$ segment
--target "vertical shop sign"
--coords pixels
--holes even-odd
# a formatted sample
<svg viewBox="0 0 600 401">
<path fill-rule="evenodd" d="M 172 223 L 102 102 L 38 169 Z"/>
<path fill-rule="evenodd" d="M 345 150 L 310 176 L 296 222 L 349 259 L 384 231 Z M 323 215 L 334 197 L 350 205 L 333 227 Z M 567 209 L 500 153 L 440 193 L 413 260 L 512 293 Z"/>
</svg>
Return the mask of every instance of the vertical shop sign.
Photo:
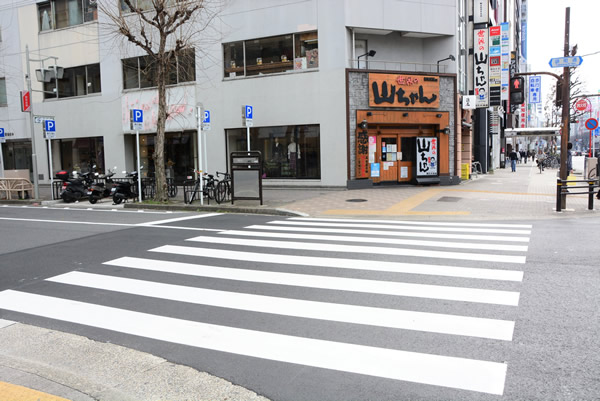
<svg viewBox="0 0 600 401">
<path fill-rule="evenodd" d="M 488 51 L 488 29 L 476 29 L 474 32 L 474 41 L 475 45 L 474 58 L 474 89 L 476 97 L 476 108 L 487 108 L 489 105 L 489 77 L 488 60 L 489 56 Z"/>
<path fill-rule="evenodd" d="M 526 107 L 524 103 L 520 105 L 519 122 L 519 127 L 522 128 L 527 128 Z"/>
<path fill-rule="evenodd" d="M 533 104 L 542 102 L 541 101 L 541 77 L 539 76 L 532 76 L 530 77 L 529 78 L 529 99 L 528 103 Z"/>
<path fill-rule="evenodd" d="M 438 176 L 438 145 L 436 137 L 419 137 L 416 139 L 417 153 L 417 176 Z"/>
<path fill-rule="evenodd" d="M 509 96 L 509 78 L 510 56 L 509 28 L 509 22 L 505 22 L 501 24 L 501 61 L 502 65 L 501 78 L 501 100 L 508 100 Z"/>
<path fill-rule="evenodd" d="M 501 73 L 502 69 L 501 60 L 501 26 L 494 26 L 489 28 L 489 106 L 501 106 Z"/>
<path fill-rule="evenodd" d="M 356 174 L 357 178 L 369 178 L 369 139 L 368 132 L 364 130 L 359 129 L 356 136 Z"/>
<path fill-rule="evenodd" d="M 474 0 L 473 5 L 473 14 L 474 18 L 473 22 L 476 24 L 481 23 L 487 23 L 489 20 L 489 0 Z"/>
</svg>

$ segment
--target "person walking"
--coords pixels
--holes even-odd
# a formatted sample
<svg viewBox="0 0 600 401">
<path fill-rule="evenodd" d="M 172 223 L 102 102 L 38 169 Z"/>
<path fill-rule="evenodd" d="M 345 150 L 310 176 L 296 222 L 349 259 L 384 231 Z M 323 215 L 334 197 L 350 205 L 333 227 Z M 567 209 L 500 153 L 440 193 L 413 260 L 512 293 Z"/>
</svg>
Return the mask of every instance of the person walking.
<svg viewBox="0 0 600 401">
<path fill-rule="evenodd" d="M 516 164 L 519 159 L 519 157 L 517 153 L 513 150 L 512 150 L 509 155 L 509 156 L 511 163 L 511 168 L 512 172 L 516 172 Z"/>
</svg>

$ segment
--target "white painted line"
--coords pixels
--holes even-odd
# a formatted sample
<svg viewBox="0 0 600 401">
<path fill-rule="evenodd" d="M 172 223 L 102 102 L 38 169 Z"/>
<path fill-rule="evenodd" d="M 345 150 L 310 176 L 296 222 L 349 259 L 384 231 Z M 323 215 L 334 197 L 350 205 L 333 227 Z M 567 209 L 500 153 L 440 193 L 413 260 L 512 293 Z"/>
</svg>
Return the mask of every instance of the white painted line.
<svg viewBox="0 0 600 401">
<path fill-rule="evenodd" d="M 16 323 L 16 322 L 3 319 L 0 319 L 0 329 L 10 326 Z"/>
<path fill-rule="evenodd" d="M 27 222 L 61 223 L 66 224 L 98 225 L 112 226 L 135 227 L 150 227 L 155 228 L 176 229 L 181 230 L 221 232 L 223 230 L 219 229 L 197 228 L 191 227 L 165 226 L 150 224 L 149 225 L 128 223 L 116 223 L 100 222 L 78 221 L 48 220 L 50 219 L 36 219 L 14 218 L 0 217 L 0 220 L 20 221 Z"/>
<path fill-rule="evenodd" d="M 493 262 L 512 263 L 519 263 L 524 264 L 526 260 L 526 256 L 520 256 L 496 254 L 471 253 L 463 252 L 454 252 L 400 248 L 392 248 L 354 245 L 344 245 L 309 243 L 286 241 L 252 240 L 247 239 L 199 236 L 186 240 L 188 241 L 226 245 L 235 245 L 257 247 L 263 247 L 283 249 L 305 250 L 331 252 L 354 253 L 360 253 L 401 256 L 408 256 L 428 258 L 437 258 Z"/>
<path fill-rule="evenodd" d="M 89 209 L 93 212 L 107 212 L 130 213 L 138 213 L 138 209 L 134 210 L 118 209 L 114 208 L 110 209 L 105 208 L 81 208 L 73 207 L 75 208 L 65 207 L 54 207 L 42 206 L 36 207 L 26 206 L 35 209 L 39 209 L 58 210 L 62 211 L 67 210 L 75 212 L 85 212 L 90 211 Z M 173 213 L 170 211 L 154 211 L 144 210 L 144 213 L 149 214 L 166 214 Z M 2 207 L 17 208 L 21 208 L 21 206 L 15 206 L 5 205 Z M 182 213 L 190 213 L 188 212 L 179 212 Z"/>
<path fill-rule="evenodd" d="M 523 278 L 523 272 L 519 271 L 439 265 L 378 261 L 359 259 L 331 258 L 282 254 L 246 252 L 219 249 L 188 247 L 167 245 L 149 250 L 153 252 L 199 256 L 206 258 L 212 258 L 256 262 L 308 266 L 317 266 L 344 269 L 374 271 L 454 277 L 521 282 Z"/>
<path fill-rule="evenodd" d="M 366 228 L 387 229 L 387 228 L 399 230 L 418 231 L 458 232 L 475 233 L 506 234 L 531 235 L 531 230 L 502 229 L 500 228 L 477 228 L 449 227 L 435 227 L 421 226 L 397 225 L 387 224 L 389 225 L 377 224 L 351 223 L 355 220 L 349 220 L 348 223 L 334 223 L 326 222 L 304 221 L 272 221 L 268 224 L 300 225 L 307 226 L 317 226 Z"/>
<path fill-rule="evenodd" d="M 270 360 L 391 379 L 481 392 L 499 395 L 503 395 L 507 365 L 502 363 L 428 354 L 291 336 L 189 321 L 80 302 L 9 290 L 0 293 L 0 308 L 44 317 L 178 344 Z"/>
<path fill-rule="evenodd" d="M 319 221 L 342 222 L 350 222 L 348 221 L 356 222 L 373 223 L 396 224 L 418 225 L 435 226 L 469 227 L 489 227 L 502 228 L 531 228 L 534 226 L 527 224 L 508 224 L 486 223 L 470 223 L 448 222 L 415 221 L 409 220 L 386 220 L 364 219 L 351 219 L 353 220 L 345 219 L 321 218 L 313 218 L 293 217 L 289 220 Z"/>
<path fill-rule="evenodd" d="M 425 233 L 382 230 L 351 229 L 335 228 L 324 228 L 310 227 L 290 226 L 290 227 L 275 225 L 251 225 L 244 228 L 252 229 L 265 230 L 294 231 L 301 232 L 333 233 L 352 234 L 391 236 L 409 237 L 430 238 L 438 238 L 462 240 L 489 241 L 514 242 L 529 242 L 529 237 L 520 237 L 488 235 L 475 235 L 451 233 L 447 234 L 441 233 Z"/>
<path fill-rule="evenodd" d="M 527 252 L 528 246 L 518 245 L 455 242 L 439 241 L 431 241 L 403 239 L 374 237 L 329 235 L 305 234 L 273 232 L 255 231 L 227 230 L 218 233 L 224 235 L 242 236 L 293 239 L 324 241 L 354 242 L 361 243 L 390 244 L 398 245 L 447 248 L 456 249 L 496 250 L 501 251 Z"/>
<path fill-rule="evenodd" d="M 136 224 L 139 226 L 148 226 L 164 224 L 174 222 L 195 219 L 211 217 L 221 215 L 221 213 L 208 213 L 206 214 L 195 214 L 181 217 L 162 220 Z"/>
<path fill-rule="evenodd" d="M 229 268 L 137 258 L 124 257 L 103 263 L 108 265 L 204 277 L 251 282 L 256 282 L 283 285 L 326 289 L 333 290 L 423 298 L 514 306 L 518 306 L 519 292 L 433 285 L 346 278 L 289 273 L 274 272 Z"/>
<path fill-rule="evenodd" d="M 222 291 L 190 287 L 88 273 L 74 271 L 47 279 L 48 281 L 156 298 L 248 311 L 356 324 L 420 331 L 512 341 L 514 322 L 510 321 L 443 314 L 399 310 L 321 302 Z"/>
</svg>

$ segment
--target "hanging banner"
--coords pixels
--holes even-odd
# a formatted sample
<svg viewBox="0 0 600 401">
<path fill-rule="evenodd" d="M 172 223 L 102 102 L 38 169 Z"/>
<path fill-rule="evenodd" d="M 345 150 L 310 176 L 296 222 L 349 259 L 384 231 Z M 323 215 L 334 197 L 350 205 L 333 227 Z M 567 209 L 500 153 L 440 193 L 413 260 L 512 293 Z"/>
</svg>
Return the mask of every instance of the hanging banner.
<svg viewBox="0 0 600 401">
<path fill-rule="evenodd" d="M 358 128 L 356 135 L 356 178 L 368 178 L 370 173 L 369 168 L 369 140 L 368 131 Z"/>
<path fill-rule="evenodd" d="M 475 24 L 482 23 L 489 23 L 489 0 L 473 0 L 473 21 Z"/>
<path fill-rule="evenodd" d="M 417 176 L 438 176 L 438 143 L 436 137 L 416 137 L 417 157 Z"/>
<path fill-rule="evenodd" d="M 489 106 L 501 106 L 501 73 L 502 69 L 501 60 L 501 26 L 494 26 L 489 28 Z"/>
<path fill-rule="evenodd" d="M 528 103 L 530 104 L 541 103 L 541 76 L 529 76 L 529 98 Z"/>
<path fill-rule="evenodd" d="M 510 27 L 508 22 L 506 22 L 501 24 L 501 63 L 502 67 L 501 76 L 501 100 L 509 100 L 509 79 L 510 57 L 509 27 Z"/>
<path fill-rule="evenodd" d="M 474 41 L 475 45 L 474 54 L 474 90 L 476 97 L 476 108 L 487 108 L 489 105 L 489 75 L 488 60 L 489 56 L 488 51 L 488 29 L 476 29 L 474 32 Z"/>
</svg>

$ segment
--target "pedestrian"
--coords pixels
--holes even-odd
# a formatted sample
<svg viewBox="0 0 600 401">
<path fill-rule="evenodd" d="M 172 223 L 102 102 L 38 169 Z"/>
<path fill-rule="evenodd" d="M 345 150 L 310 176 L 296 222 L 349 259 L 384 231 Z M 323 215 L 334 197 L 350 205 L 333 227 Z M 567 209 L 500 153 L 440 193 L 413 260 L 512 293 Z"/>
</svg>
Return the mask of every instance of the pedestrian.
<svg viewBox="0 0 600 401">
<path fill-rule="evenodd" d="M 516 164 L 519 158 L 519 157 L 515 151 L 513 150 L 512 150 L 509 155 L 509 157 L 511 161 L 511 168 L 512 172 L 516 172 Z"/>
<path fill-rule="evenodd" d="M 567 176 L 571 174 L 572 170 L 572 150 L 573 144 L 570 142 L 569 141 L 567 148 Z"/>
</svg>

